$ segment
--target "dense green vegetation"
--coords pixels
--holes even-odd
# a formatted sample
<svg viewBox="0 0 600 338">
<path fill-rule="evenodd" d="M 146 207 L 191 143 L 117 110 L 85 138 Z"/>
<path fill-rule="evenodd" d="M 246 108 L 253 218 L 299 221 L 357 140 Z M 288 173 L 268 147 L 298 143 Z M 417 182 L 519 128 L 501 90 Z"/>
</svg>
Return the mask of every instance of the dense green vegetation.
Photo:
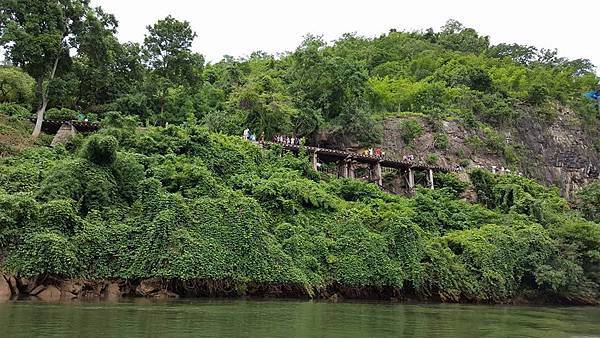
<svg viewBox="0 0 600 338">
<path fill-rule="evenodd" d="M 143 44 L 120 43 L 115 36 L 119 24 L 112 14 L 90 7 L 88 0 L 63 0 L 51 3 L 34 0 L 5 0 L 0 4 L 0 43 L 11 66 L 0 67 L 0 243 L 0 271 L 25 276 L 138 279 L 156 276 L 171 280 L 199 280 L 231 283 L 240 295 L 250 283 L 291 286 L 313 296 L 328 288 L 360 295 L 373 291 L 390 290 L 418 297 L 455 301 L 501 302 L 523 297 L 578 303 L 597 303 L 600 299 L 600 240 L 598 183 L 579 193 L 577 211 L 572 211 L 557 191 L 521 177 L 473 171 L 470 177 L 480 203 L 472 204 L 459 197 L 468 186 L 451 175 L 435 175 L 442 189 L 417 191 L 413 199 L 387 194 L 374 185 L 352 180 L 334 179 L 315 172 L 305 158 L 286 155 L 278 148 L 263 150 L 234 136 L 249 126 L 257 135 L 292 134 L 333 146 L 380 144 L 381 119 L 397 116 L 412 117 L 399 123 L 400 136 L 407 145 L 424 132 L 424 122 L 433 126 L 435 149 L 446 150 L 449 140 L 439 127 L 444 120 L 456 120 L 469 129 L 479 129 L 486 139 L 472 138 L 472 144 L 514 159 L 516 155 L 494 128 L 509 125 L 527 113 L 549 122 L 556 116 L 556 104 L 573 109 L 589 137 L 599 137 L 599 112 L 581 95 L 599 82 L 588 60 L 566 60 L 553 51 L 512 44 L 490 45 L 489 39 L 451 19 L 440 31 L 404 32 L 394 30 L 373 39 L 348 34 L 331 43 L 310 35 L 292 52 L 275 56 L 257 52 L 245 58 L 226 57 L 212 65 L 190 48 L 196 36 L 189 23 L 167 17 L 149 26 Z M 50 119 L 88 119 L 102 121 L 103 131 L 86 138 L 80 136 L 57 148 L 35 147 L 23 118 L 35 113 Z M 140 123 L 146 126 L 169 121 L 171 127 L 135 130 Z M 437 154 L 429 154 L 426 161 L 437 163 Z M 37 144 L 48 143 L 43 135 Z"/>
<path fill-rule="evenodd" d="M 190 49 L 197 35 L 189 24 L 169 16 L 148 27 L 143 44 L 120 43 L 115 36 L 118 26 L 116 18 L 100 8 L 90 8 L 89 0 L 68 0 L 49 3 L 32 0 L 8 0 L 0 5 L 0 44 L 5 48 L 7 61 L 26 72 L 29 76 L 12 67 L 0 70 L 0 100 L 24 105 L 30 111 L 44 112 L 48 109 L 82 111 L 90 118 L 102 119 L 110 110 L 136 116 L 144 123 L 166 122 L 178 124 L 193 122 L 204 124 L 212 131 L 239 134 L 247 125 L 258 135 L 264 132 L 267 138 L 276 133 L 294 133 L 309 139 L 324 131 L 330 145 L 342 146 L 357 142 L 367 145 L 380 142 L 380 117 L 409 112 L 423 115 L 435 126 L 445 119 L 458 119 L 471 129 L 512 124 L 520 114 L 537 114 L 545 120 L 552 118 L 556 110 L 552 102 L 575 108 L 592 137 L 598 137 L 599 117 L 591 102 L 586 101 L 582 94 L 595 88 L 598 79 L 589 60 L 569 60 L 559 57 L 555 51 L 514 44 L 491 45 L 488 38 L 452 19 L 438 31 L 405 32 L 393 30 L 376 38 L 369 38 L 348 34 L 329 44 L 317 36 L 308 36 L 295 51 L 275 56 L 258 51 L 245 58 L 225 57 L 217 63 L 205 63 L 203 56 Z M 14 108 L 2 107 L 5 112 L 19 114 Z"/>
<path fill-rule="evenodd" d="M 467 187 L 450 174 L 436 176 L 443 189 L 419 189 L 414 199 L 383 193 L 377 186 L 356 180 L 330 178 L 313 171 L 307 159 L 286 154 L 278 148 L 264 150 L 237 137 L 211 133 L 199 126 L 150 128 L 141 133 L 127 127 L 106 129 L 86 139 L 77 138 L 64 147 L 30 149 L 0 162 L 0 265 L 5 272 L 27 276 L 49 275 L 63 277 L 102 278 L 112 277 L 131 278 L 162 277 L 167 279 L 228 281 L 242 294 L 247 284 L 292 285 L 313 296 L 325 288 L 352 289 L 359 295 L 367 290 L 389 289 L 418 297 L 457 301 L 501 302 L 520 297 L 587 303 L 599 301 L 600 265 L 600 226 L 571 211 L 557 192 L 518 176 L 497 176 L 478 170 L 471 174 L 481 204 L 471 204 L 456 197 Z M 128 122 L 113 114 L 110 124 L 125 126 Z"/>
<path fill-rule="evenodd" d="M 577 195 L 577 208 L 589 219 L 600 223 L 600 181 L 596 180 L 583 188 Z"/>
</svg>

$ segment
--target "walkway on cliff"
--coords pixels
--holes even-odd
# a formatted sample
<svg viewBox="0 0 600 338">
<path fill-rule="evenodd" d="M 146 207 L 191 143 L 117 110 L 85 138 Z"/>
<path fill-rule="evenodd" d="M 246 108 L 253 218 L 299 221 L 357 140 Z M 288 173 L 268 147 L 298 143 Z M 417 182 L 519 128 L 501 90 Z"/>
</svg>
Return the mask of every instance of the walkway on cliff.
<svg viewBox="0 0 600 338">
<path fill-rule="evenodd" d="M 340 150 L 310 146 L 304 146 L 288 143 L 266 142 L 256 142 L 266 147 L 277 145 L 282 146 L 284 150 L 297 154 L 304 150 L 309 156 L 314 170 L 321 171 L 322 165 L 335 164 L 336 173 L 338 177 L 364 179 L 383 187 L 383 170 L 385 169 L 396 177 L 402 177 L 408 191 L 412 191 L 415 186 L 415 172 L 420 172 L 426 175 L 418 175 L 417 179 L 425 179 L 425 185 L 434 189 L 434 172 L 449 172 L 454 170 L 446 167 L 435 166 L 420 162 L 402 161 L 389 158 L 362 154 Z M 101 126 L 98 122 L 76 121 L 44 120 L 42 130 L 55 135 L 52 145 L 64 142 L 76 132 L 92 132 L 100 130 Z"/>
</svg>

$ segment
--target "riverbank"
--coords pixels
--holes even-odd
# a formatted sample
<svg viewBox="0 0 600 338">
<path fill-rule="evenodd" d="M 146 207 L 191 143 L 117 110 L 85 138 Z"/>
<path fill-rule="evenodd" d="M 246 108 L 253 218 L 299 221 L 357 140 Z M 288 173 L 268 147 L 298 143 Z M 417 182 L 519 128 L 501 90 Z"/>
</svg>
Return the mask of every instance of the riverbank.
<svg viewBox="0 0 600 338">
<path fill-rule="evenodd" d="M 63 147 L 32 149 L 0 161 L 0 273 L 36 279 L 34 283 L 15 280 L 4 294 L 56 298 L 123 296 L 168 297 L 284 297 L 322 299 L 386 299 L 473 303 L 517 303 L 533 301 L 540 303 L 595 304 L 600 297 L 600 252 L 600 225 L 576 212 L 552 189 L 520 176 L 492 174 L 481 169 L 470 172 L 470 187 L 452 174 L 437 174 L 435 190 L 418 187 L 411 197 L 384 193 L 377 185 L 353 179 L 338 178 L 314 171 L 307 158 L 274 149 L 264 149 L 234 137 L 210 133 L 199 127 L 148 128 L 143 134 L 135 130 L 107 128 L 96 134 Z M 467 188 L 477 196 L 477 202 L 461 197 Z M 150 276 L 168 279 L 147 281 Z"/>
<path fill-rule="evenodd" d="M 89 280 L 83 279 L 64 279 L 49 277 L 34 279 L 21 278 L 9 275 L 0 275 L 0 302 L 12 299 L 30 299 L 51 302 L 78 300 L 116 300 L 128 298 L 172 299 L 181 298 L 276 298 L 324 300 L 331 302 L 347 300 L 372 300 L 413 303 L 418 302 L 480 304 L 543 305 L 600 305 L 600 300 L 589 299 L 585 301 L 554 297 L 533 292 L 527 293 L 501 301 L 492 301 L 474 298 L 449 299 L 440 294 L 433 294 L 428 297 L 415 294 L 414 290 L 406 290 L 390 287 L 350 287 L 334 284 L 318 289 L 309 289 L 299 285 L 284 284 L 248 283 L 241 284 L 227 281 L 194 280 L 188 281 L 154 278 L 134 280 L 120 279 Z"/>
</svg>

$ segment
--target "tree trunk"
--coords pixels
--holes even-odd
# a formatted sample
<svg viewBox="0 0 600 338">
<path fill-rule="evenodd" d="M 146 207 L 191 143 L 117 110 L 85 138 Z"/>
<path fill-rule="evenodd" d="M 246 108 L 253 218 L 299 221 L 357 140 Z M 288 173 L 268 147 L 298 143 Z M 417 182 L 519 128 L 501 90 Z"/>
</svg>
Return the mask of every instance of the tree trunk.
<svg viewBox="0 0 600 338">
<path fill-rule="evenodd" d="M 45 96 L 43 86 L 44 78 L 40 77 L 36 82 L 36 91 L 40 97 L 41 101 L 36 113 L 36 123 L 32 134 L 32 138 L 34 139 L 38 138 L 41 131 L 43 121 L 43 117 L 47 104 L 47 100 L 45 100 Z"/>
<path fill-rule="evenodd" d="M 38 79 L 37 87 L 37 91 L 41 94 L 41 100 L 40 104 L 36 113 L 36 123 L 32 134 L 32 138 L 35 139 L 40 135 L 44 117 L 45 112 L 49 101 L 48 94 L 48 89 L 43 87 L 44 78 L 43 76 Z M 49 80 L 53 80 L 55 75 L 60 55 L 60 52 L 56 58 L 51 72 Z"/>
</svg>

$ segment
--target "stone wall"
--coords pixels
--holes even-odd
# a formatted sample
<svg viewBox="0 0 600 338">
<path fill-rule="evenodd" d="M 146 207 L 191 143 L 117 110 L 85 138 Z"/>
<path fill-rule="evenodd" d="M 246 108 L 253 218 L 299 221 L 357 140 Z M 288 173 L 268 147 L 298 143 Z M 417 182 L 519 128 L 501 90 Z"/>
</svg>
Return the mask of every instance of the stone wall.
<svg viewBox="0 0 600 338">
<path fill-rule="evenodd" d="M 69 123 L 63 123 L 57 132 L 51 143 L 52 148 L 53 147 L 59 144 L 63 144 L 65 143 L 72 137 L 76 134 L 76 131 L 73 125 Z"/>
</svg>

